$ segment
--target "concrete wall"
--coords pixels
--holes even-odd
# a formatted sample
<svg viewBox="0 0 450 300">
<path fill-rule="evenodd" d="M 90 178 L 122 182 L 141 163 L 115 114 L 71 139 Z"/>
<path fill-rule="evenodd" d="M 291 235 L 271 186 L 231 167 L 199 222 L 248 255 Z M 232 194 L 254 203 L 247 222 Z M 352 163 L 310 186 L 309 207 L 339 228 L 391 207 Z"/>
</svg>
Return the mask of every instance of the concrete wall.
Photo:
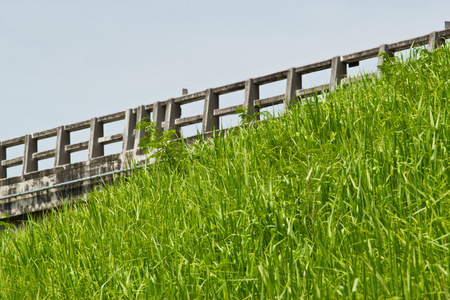
<svg viewBox="0 0 450 300">
<path fill-rule="evenodd" d="M 180 97 L 170 99 L 96 118 L 0 142 L 0 214 L 6 213 L 12 216 L 18 216 L 30 212 L 42 211 L 60 205 L 65 198 L 79 197 L 88 192 L 103 180 L 108 182 L 115 176 L 113 172 L 119 174 L 128 167 L 127 162 L 131 160 L 142 162 L 144 158 L 138 146 L 139 141 L 146 133 L 135 130 L 136 124 L 146 117 L 152 115 L 153 121 L 157 123 L 158 127 L 165 130 L 174 129 L 178 130 L 184 126 L 201 123 L 202 134 L 207 135 L 219 127 L 219 117 L 235 114 L 238 107 L 245 107 L 250 115 L 262 108 L 284 103 L 286 105 L 316 93 L 327 93 L 335 90 L 339 84 L 348 84 L 352 79 L 346 77 L 348 67 L 357 66 L 361 61 L 378 56 L 378 64 L 382 64 L 383 57 L 377 55 L 383 51 L 392 56 L 395 52 L 407 49 L 413 46 L 428 44 L 430 49 L 440 45 L 450 36 L 450 27 L 445 30 L 433 32 L 427 35 L 390 44 L 384 44 L 378 47 L 342 56 L 337 56 L 323 61 L 278 72 L 191 94 L 184 94 Z M 306 89 L 302 89 L 302 75 L 330 69 L 330 83 Z M 286 79 L 286 90 L 283 94 L 267 98 L 260 99 L 260 87 L 264 85 Z M 221 95 L 244 90 L 244 97 L 242 104 L 220 108 L 219 103 Z M 204 101 L 203 111 L 199 111 L 199 114 L 181 118 L 182 106 L 195 101 Z M 124 132 L 104 137 L 104 125 L 119 120 L 124 120 Z M 84 129 L 90 129 L 89 140 L 71 144 L 71 133 Z M 104 145 L 122 141 L 122 153 L 104 156 Z M 39 140 L 45 139 L 56 136 L 56 144 L 54 149 L 38 152 Z M 24 156 L 7 159 L 7 148 L 24 145 Z M 71 163 L 70 153 L 87 150 L 88 158 L 85 162 Z M 38 170 L 38 161 L 48 158 L 55 158 L 54 169 Z M 7 168 L 22 165 L 22 176 L 8 178 Z"/>
</svg>

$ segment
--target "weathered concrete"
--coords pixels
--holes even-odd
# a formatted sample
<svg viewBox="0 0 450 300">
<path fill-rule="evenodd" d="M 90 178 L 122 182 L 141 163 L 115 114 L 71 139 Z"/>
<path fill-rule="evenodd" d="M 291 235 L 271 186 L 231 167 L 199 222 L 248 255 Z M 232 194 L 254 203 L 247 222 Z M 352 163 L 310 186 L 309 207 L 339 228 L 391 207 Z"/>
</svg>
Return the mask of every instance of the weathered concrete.
<svg viewBox="0 0 450 300">
<path fill-rule="evenodd" d="M 98 119 L 94 117 L 94 118 L 91 119 L 90 128 L 89 146 L 88 151 L 88 159 L 90 160 L 94 158 L 100 157 L 104 155 L 104 147 L 103 145 L 99 143 L 99 138 L 104 136 L 103 135 L 103 124 L 99 123 Z"/>
<path fill-rule="evenodd" d="M 34 159 L 32 154 L 37 152 L 37 140 L 33 139 L 31 135 L 26 135 L 25 138 L 25 148 L 23 174 L 24 174 L 36 171 L 38 167 L 36 158 Z"/>
<path fill-rule="evenodd" d="M 330 90 L 333 91 L 335 90 L 337 86 L 341 84 L 341 80 L 344 78 L 347 73 L 347 67 L 346 63 L 342 62 L 340 56 L 337 56 L 332 59 L 331 70 L 330 86 Z"/>
<path fill-rule="evenodd" d="M 242 82 L 239 82 L 223 86 L 214 88 L 211 89 L 213 94 L 219 95 L 229 93 L 236 91 L 241 90 L 245 87 L 245 81 L 240 81 Z"/>
<path fill-rule="evenodd" d="M 179 127 L 189 125 L 198 123 L 202 121 L 203 117 L 203 115 L 201 114 L 199 115 L 195 115 L 187 117 L 175 119 L 175 126 Z"/>
<path fill-rule="evenodd" d="M 362 60 L 372 58 L 377 56 L 379 52 L 379 48 L 378 47 L 358 52 L 342 56 L 341 61 L 348 64 L 361 61 Z"/>
<path fill-rule="evenodd" d="M 67 147 L 70 143 L 70 134 L 66 129 L 65 131 L 64 126 L 59 126 L 57 132 L 56 154 L 55 161 L 55 167 L 62 165 L 64 165 L 70 163 L 70 154 L 66 149 L 66 145 Z"/>
<path fill-rule="evenodd" d="M 100 157 L 89 161 L 65 165 L 41 171 L 32 172 L 24 175 L 1 180 L 0 193 L 0 214 L 6 213 L 10 216 L 14 217 L 29 212 L 34 212 L 51 208 L 60 205 L 63 199 L 78 197 L 101 183 L 112 179 L 113 174 L 96 179 L 96 175 L 103 174 L 124 169 L 126 165 L 120 158 L 120 154 Z M 9 198 L 2 198 L 7 195 L 17 195 Z M 62 185 L 66 183 L 70 184 Z"/>
<path fill-rule="evenodd" d="M 134 146 L 133 148 L 134 152 L 134 156 L 144 154 L 140 150 L 138 144 L 139 146 L 139 142 L 145 135 L 146 137 L 146 132 L 142 130 L 135 130 L 134 133 L 135 133 Z M 150 116 L 150 112 L 146 109 L 144 105 L 142 105 L 137 108 L 136 119 L 136 124 L 142 122 L 145 118 L 149 118 Z"/>
<path fill-rule="evenodd" d="M 59 206 L 65 199 L 81 197 L 103 182 L 111 182 L 116 173 L 122 173 L 129 165 L 144 161 L 145 157 L 138 146 L 139 142 L 146 133 L 135 129 L 136 124 L 151 114 L 159 130 L 175 129 L 179 133 L 180 127 L 202 122 L 202 136 L 211 136 L 213 129 L 219 129 L 219 117 L 236 113 L 237 108 L 245 107 L 250 115 L 258 111 L 255 105 L 266 107 L 276 104 L 296 101 L 297 97 L 305 97 L 335 90 L 339 84 L 348 84 L 359 79 L 358 77 L 346 78 L 347 65 L 357 65 L 360 61 L 377 56 L 382 51 L 393 57 L 395 52 L 414 46 L 428 44 L 431 49 L 442 44 L 446 38 L 450 38 L 450 22 L 446 22 L 446 30 L 438 31 L 422 36 L 342 56 L 338 56 L 315 63 L 293 68 L 199 92 L 141 106 L 128 110 L 11 139 L 0 142 L 0 214 L 6 213 L 12 216 L 17 216 L 30 212 L 36 212 Z M 302 85 L 302 75 L 327 69 L 331 69 L 330 83 L 304 89 Z M 286 79 L 286 94 L 260 99 L 259 86 Z M 241 104 L 219 108 L 219 96 L 244 89 L 244 97 Z M 188 117 L 182 117 L 182 105 L 196 101 L 204 101 L 203 111 Z M 124 131 L 104 137 L 104 124 L 124 119 Z M 89 128 L 90 132 L 88 141 L 71 144 L 70 133 Z M 56 144 L 54 149 L 38 152 L 39 140 L 56 136 Z M 104 156 L 104 145 L 122 141 L 122 153 Z M 88 149 L 88 158 L 86 162 L 71 163 L 70 153 Z M 7 148 L 24 144 L 24 156 L 7 158 Z M 38 160 L 55 157 L 54 169 L 38 170 Z M 23 171 L 21 176 L 7 178 L 7 168 L 22 165 Z M 378 65 L 382 64 L 383 57 L 379 56 Z M 374 74 L 381 76 L 379 72 Z"/>
<path fill-rule="evenodd" d="M 179 133 L 179 129 L 180 128 L 175 125 L 175 120 L 181 117 L 181 108 L 179 104 L 175 103 L 175 100 L 172 98 L 166 101 L 166 106 L 164 128 L 166 131 L 170 130 L 175 129 L 177 133 L 178 136 Z"/>
<path fill-rule="evenodd" d="M 255 104 L 261 106 L 259 107 L 263 108 L 271 106 L 278 104 L 284 103 L 286 99 L 285 93 L 281 95 L 279 95 L 266 98 L 262 99 L 259 99 L 255 101 Z"/>
<path fill-rule="evenodd" d="M 438 32 L 434 31 L 435 32 L 430 33 L 428 39 L 428 46 L 429 50 L 431 50 L 439 47 L 445 44 L 445 39 L 439 37 L 439 36 Z"/>
<path fill-rule="evenodd" d="M 236 114 L 237 109 L 241 107 L 243 107 L 242 103 L 241 105 L 237 105 L 220 109 L 215 109 L 213 113 L 214 116 L 217 117 L 223 116 Z M 256 101 L 258 101 L 257 99 L 254 103 L 256 104 Z"/>
<path fill-rule="evenodd" d="M 294 68 L 292 68 L 288 70 L 287 77 L 287 83 L 285 97 L 286 103 L 285 107 L 287 107 L 294 102 L 297 101 L 297 90 L 303 89 L 302 88 L 302 79 L 301 74 L 297 73 Z"/>
<path fill-rule="evenodd" d="M 253 115 L 258 112 L 259 112 L 259 108 L 255 106 L 254 101 L 258 99 L 259 99 L 259 87 L 258 85 L 254 83 L 253 79 L 246 79 L 245 83 L 244 104 L 243 105 L 244 109 L 246 109 L 248 115 Z"/>
<path fill-rule="evenodd" d="M 155 102 L 153 106 L 153 122 L 155 122 L 158 130 L 161 133 L 164 127 L 163 124 L 166 111 L 165 112 L 165 107 L 163 107 L 161 102 Z"/>
<path fill-rule="evenodd" d="M 208 89 L 206 92 L 206 96 L 204 105 L 202 130 L 202 134 L 212 131 L 213 128 L 218 129 L 219 127 L 219 118 L 213 114 L 214 110 L 218 109 L 219 107 L 219 98 L 218 94 L 213 93 L 212 89 Z"/>
</svg>

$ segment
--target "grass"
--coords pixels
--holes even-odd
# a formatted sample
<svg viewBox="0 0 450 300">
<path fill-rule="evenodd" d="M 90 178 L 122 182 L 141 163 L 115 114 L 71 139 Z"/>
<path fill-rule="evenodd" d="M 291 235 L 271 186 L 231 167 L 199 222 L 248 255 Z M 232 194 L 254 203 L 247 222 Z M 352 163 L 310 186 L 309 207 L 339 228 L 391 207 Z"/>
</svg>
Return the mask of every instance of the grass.
<svg viewBox="0 0 450 300">
<path fill-rule="evenodd" d="M 449 167 L 450 127 L 450 49 L 446 46 L 431 53 L 425 50 L 413 50 L 411 58 L 386 62 L 382 69 L 383 78 L 363 78 L 362 82 L 340 88 L 320 101 L 316 96 L 292 107 L 280 118 L 250 124 L 225 136 L 219 135 L 206 142 L 193 143 L 181 164 L 160 163 L 136 172 L 128 180 L 118 179 L 115 185 L 89 195 L 84 203 L 68 207 L 41 220 L 31 220 L 25 229 L 1 232 L 0 277 L 0 294 L 4 299 L 105 298 L 142 299 L 152 298 L 289 299 L 311 298 L 376 299 L 449 299 L 450 277 L 450 171 Z"/>
</svg>

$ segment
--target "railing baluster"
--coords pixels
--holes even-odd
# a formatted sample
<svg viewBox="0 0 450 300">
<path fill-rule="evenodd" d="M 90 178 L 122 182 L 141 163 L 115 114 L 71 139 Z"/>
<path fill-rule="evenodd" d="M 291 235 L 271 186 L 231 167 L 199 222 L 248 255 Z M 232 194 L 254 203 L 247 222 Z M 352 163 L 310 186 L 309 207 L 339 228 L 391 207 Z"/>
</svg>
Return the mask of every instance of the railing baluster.
<svg viewBox="0 0 450 300">
<path fill-rule="evenodd" d="M 442 38 L 438 38 L 438 34 L 436 31 L 429 33 L 428 44 L 428 48 L 430 51 L 443 45 L 444 45 L 445 41 L 446 40 Z"/>
<path fill-rule="evenodd" d="M 127 153 L 128 151 L 133 150 L 135 142 L 135 135 L 134 131 L 136 126 L 136 113 L 134 113 L 132 109 L 128 109 L 125 111 L 124 128 L 122 143 L 122 151 L 121 160 L 124 168 L 128 163 L 132 161 L 132 154 Z"/>
<path fill-rule="evenodd" d="M 254 115 L 254 113 L 259 112 L 259 107 L 255 107 L 254 105 L 254 101 L 259 99 L 259 87 L 258 85 L 254 83 L 253 79 L 247 79 L 245 83 L 245 90 L 244 103 L 243 107 L 248 111 L 246 113 L 249 115 Z M 259 114 L 257 118 L 259 119 Z"/>
<path fill-rule="evenodd" d="M 26 135 L 25 137 L 24 152 L 23 172 L 23 176 L 24 175 L 34 171 L 37 171 L 38 167 L 37 160 L 33 158 L 33 153 L 37 153 L 37 140 L 33 139 L 31 135 Z"/>
<path fill-rule="evenodd" d="M 124 127 L 123 140 L 122 151 L 125 152 L 133 149 L 135 140 L 134 137 L 134 130 L 136 126 L 136 114 L 135 112 L 134 114 L 132 109 L 127 109 L 125 113 Z"/>
<path fill-rule="evenodd" d="M 179 104 L 175 103 L 175 101 L 172 97 L 171 99 L 167 100 L 166 105 L 165 117 L 164 128 L 167 131 L 172 129 L 176 129 L 176 134 L 179 135 L 179 126 L 175 126 L 175 121 L 176 119 L 181 117 L 181 108 Z"/>
<path fill-rule="evenodd" d="M 206 92 L 206 96 L 204 104 L 203 116 L 202 129 L 202 134 L 204 134 L 213 130 L 214 129 L 219 129 L 219 117 L 215 117 L 213 114 L 214 110 L 219 108 L 219 97 L 218 95 L 213 93 L 212 89 L 207 89 Z"/>
<path fill-rule="evenodd" d="M 295 73 L 295 68 L 288 69 L 286 86 L 285 103 L 285 109 L 286 109 L 294 102 L 298 100 L 297 93 L 296 95 L 297 90 L 298 90 L 302 88 L 302 75 L 296 72 Z"/>
<path fill-rule="evenodd" d="M 158 130 L 158 132 L 160 132 L 164 129 L 164 125 L 165 111 L 165 107 L 163 107 L 161 102 L 158 101 L 153 104 L 153 122 L 155 122 Z"/>
<path fill-rule="evenodd" d="M 347 67 L 346 63 L 341 62 L 341 60 L 340 56 L 337 56 L 332 59 L 331 73 L 330 84 L 330 91 L 332 91 L 336 90 L 337 86 L 340 85 L 341 81 L 345 76 L 347 73 Z"/>
<path fill-rule="evenodd" d="M 142 138 L 148 134 L 145 131 L 141 130 L 137 130 L 135 131 L 134 140 L 134 154 L 142 154 L 142 153 L 139 148 L 139 143 Z M 136 124 L 140 123 L 142 121 L 147 117 L 149 116 L 149 114 L 146 110 L 144 105 L 142 105 L 137 108 L 136 119 Z"/>
<path fill-rule="evenodd" d="M 65 130 L 63 125 L 57 128 L 56 150 L 55 163 L 55 167 L 60 166 L 66 164 L 70 164 L 70 153 L 66 151 L 66 145 L 70 145 L 70 132 Z"/>
<path fill-rule="evenodd" d="M 89 141 L 88 156 L 88 160 L 90 160 L 94 158 L 99 157 L 104 155 L 104 146 L 98 142 L 98 138 L 103 137 L 103 123 L 98 122 L 98 118 L 95 117 L 91 119 L 90 124 L 90 136 Z"/>
</svg>

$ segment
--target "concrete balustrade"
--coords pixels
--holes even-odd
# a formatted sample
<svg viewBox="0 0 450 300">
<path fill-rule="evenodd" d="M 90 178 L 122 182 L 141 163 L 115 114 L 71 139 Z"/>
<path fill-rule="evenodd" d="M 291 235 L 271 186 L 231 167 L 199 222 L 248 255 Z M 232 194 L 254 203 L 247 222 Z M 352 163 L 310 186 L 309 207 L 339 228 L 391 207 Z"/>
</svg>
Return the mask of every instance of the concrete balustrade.
<svg viewBox="0 0 450 300">
<path fill-rule="evenodd" d="M 244 107 L 251 116 L 262 108 L 284 103 L 285 108 L 294 102 L 311 95 L 332 92 L 340 85 L 349 83 L 359 78 L 347 78 L 347 68 L 358 65 L 360 61 L 378 57 L 378 66 L 382 65 L 384 57 L 378 54 L 383 52 L 392 57 L 395 53 L 412 47 L 427 44 L 430 50 L 440 46 L 450 37 L 450 29 L 446 25 L 446 30 L 436 31 L 426 35 L 361 51 L 282 71 L 202 91 L 144 105 L 121 112 L 100 117 L 0 142 L 0 213 L 7 213 L 13 216 L 45 209 L 59 205 L 62 197 L 81 196 L 100 182 L 96 177 L 112 178 L 116 172 L 121 172 L 130 166 L 130 162 L 145 159 L 138 146 L 139 142 L 145 135 L 145 131 L 135 130 L 136 124 L 151 115 L 159 131 L 174 129 L 179 134 L 182 127 L 201 123 L 201 134 L 206 135 L 220 128 L 220 118 L 227 115 L 235 114 L 238 107 Z M 307 88 L 302 87 L 303 75 L 330 69 L 330 83 Z M 260 99 L 260 86 L 286 79 L 286 88 L 284 94 Z M 241 104 L 219 108 L 220 95 L 228 94 L 237 91 L 245 91 Z M 188 117 L 182 115 L 183 105 L 197 101 L 204 101 L 203 111 Z M 123 132 L 104 137 L 104 124 L 120 120 L 124 120 Z M 71 133 L 89 128 L 89 139 L 71 145 Z M 39 152 L 39 140 L 56 136 L 56 144 L 54 149 Z M 38 160 L 55 157 L 54 169 L 38 170 Z M 7 148 L 24 145 L 24 155 L 13 158 L 7 158 Z M 106 155 L 104 145 L 122 142 L 121 153 Z M 83 162 L 71 163 L 71 153 L 88 150 L 87 160 Z M 23 165 L 22 176 L 8 177 L 7 168 Z M 378 70 L 374 75 L 383 76 Z"/>
</svg>

